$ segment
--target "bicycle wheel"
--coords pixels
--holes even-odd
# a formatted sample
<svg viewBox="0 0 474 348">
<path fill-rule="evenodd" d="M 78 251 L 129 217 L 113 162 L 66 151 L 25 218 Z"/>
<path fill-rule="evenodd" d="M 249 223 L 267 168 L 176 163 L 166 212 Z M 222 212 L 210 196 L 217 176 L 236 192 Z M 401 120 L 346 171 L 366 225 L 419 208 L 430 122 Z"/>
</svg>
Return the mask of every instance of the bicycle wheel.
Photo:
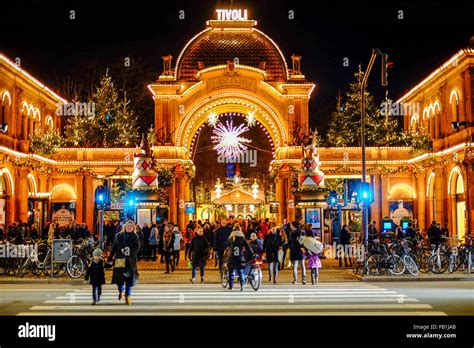
<svg viewBox="0 0 474 348">
<path fill-rule="evenodd" d="M 70 277 L 74 278 L 78 278 L 82 276 L 84 274 L 85 270 L 85 264 L 81 257 L 77 255 L 72 255 L 68 260 L 66 266 L 67 273 L 68 273 Z"/>
<path fill-rule="evenodd" d="M 223 288 L 226 288 L 228 286 L 229 278 L 228 280 L 229 275 L 228 272 L 228 268 L 226 264 L 223 264 L 221 268 L 221 284 Z"/>
<path fill-rule="evenodd" d="M 449 257 L 448 266 L 448 272 L 451 274 L 455 272 L 457 268 L 458 261 L 457 260 L 457 256 L 451 253 Z"/>
<path fill-rule="evenodd" d="M 261 285 L 262 277 L 262 273 L 260 269 L 254 269 L 251 271 L 252 275 L 250 278 L 250 283 L 252 288 L 256 291 L 258 291 Z"/>
<path fill-rule="evenodd" d="M 52 263 L 51 260 L 51 255 L 48 255 L 45 260 L 44 264 L 44 268 L 47 275 L 50 276 L 55 277 L 59 277 L 63 274 L 65 270 L 65 266 L 63 264 L 57 263 Z"/>
<path fill-rule="evenodd" d="M 29 259 L 24 260 L 22 259 L 17 259 L 16 264 L 16 266 L 14 272 L 15 276 L 20 277 L 24 277 L 29 271 L 29 263 L 30 265 Z"/>
<path fill-rule="evenodd" d="M 384 273 L 384 271 L 380 265 L 382 264 L 383 260 L 383 256 L 380 254 L 371 254 L 367 260 L 367 266 L 369 274 L 374 275 L 380 275 Z"/>
<path fill-rule="evenodd" d="M 417 276 L 419 272 L 418 271 L 418 267 L 416 263 L 412 257 L 408 255 L 404 255 L 403 260 L 405 267 L 408 271 L 408 272 L 414 276 Z"/>
<path fill-rule="evenodd" d="M 397 255 L 395 254 L 391 254 L 393 255 L 389 255 L 386 259 L 388 266 L 387 270 L 392 274 L 395 275 L 400 275 L 404 273 L 405 269 L 405 265 L 402 259 Z"/>
<path fill-rule="evenodd" d="M 428 273 L 430 270 L 429 262 L 430 254 L 426 253 L 421 253 L 420 255 L 419 253 L 417 260 L 419 271 L 423 273 Z"/>
<path fill-rule="evenodd" d="M 32 273 L 36 276 L 41 276 L 44 272 L 45 274 L 44 265 L 40 267 L 38 262 L 35 262 L 32 266 Z"/>
<path fill-rule="evenodd" d="M 438 274 L 440 274 L 445 273 L 449 266 L 449 260 L 447 256 L 443 254 L 439 253 L 441 254 L 436 254 L 430 257 L 429 261 L 430 269 L 433 273 Z"/>
</svg>

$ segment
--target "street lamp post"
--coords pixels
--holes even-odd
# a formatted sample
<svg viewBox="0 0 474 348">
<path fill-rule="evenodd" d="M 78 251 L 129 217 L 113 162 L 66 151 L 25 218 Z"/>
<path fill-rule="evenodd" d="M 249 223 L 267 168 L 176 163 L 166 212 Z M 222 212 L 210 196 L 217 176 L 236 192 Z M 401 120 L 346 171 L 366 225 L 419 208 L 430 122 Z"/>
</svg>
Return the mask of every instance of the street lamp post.
<svg viewBox="0 0 474 348">
<path fill-rule="evenodd" d="M 361 188 L 366 181 L 366 156 L 365 133 L 365 91 L 368 79 L 369 76 L 374 63 L 377 56 L 381 54 L 380 49 L 373 49 L 368 65 L 363 77 L 361 87 L 361 139 L 362 163 L 362 167 Z M 368 206 L 364 200 L 362 207 L 362 237 L 364 245 L 365 250 L 367 250 L 368 244 Z M 367 274 L 367 269 L 364 269 L 364 274 Z"/>
</svg>

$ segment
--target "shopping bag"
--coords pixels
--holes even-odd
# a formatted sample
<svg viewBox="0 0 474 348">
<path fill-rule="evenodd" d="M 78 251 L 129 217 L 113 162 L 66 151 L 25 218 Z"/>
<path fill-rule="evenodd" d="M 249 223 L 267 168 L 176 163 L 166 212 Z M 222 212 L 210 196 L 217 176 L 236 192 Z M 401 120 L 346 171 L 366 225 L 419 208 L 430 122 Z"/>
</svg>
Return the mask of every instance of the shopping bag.
<svg viewBox="0 0 474 348">
<path fill-rule="evenodd" d="M 278 253 L 278 261 L 281 265 L 283 262 L 283 258 L 284 254 L 283 250 L 279 250 Z"/>
<path fill-rule="evenodd" d="M 287 262 L 287 268 L 291 268 L 292 264 L 291 265 L 290 254 L 290 249 L 288 248 L 286 252 L 285 260 L 289 260 Z"/>
<path fill-rule="evenodd" d="M 192 269 L 193 268 L 192 263 L 192 261 L 190 260 L 188 260 L 187 267 L 188 269 Z"/>
</svg>

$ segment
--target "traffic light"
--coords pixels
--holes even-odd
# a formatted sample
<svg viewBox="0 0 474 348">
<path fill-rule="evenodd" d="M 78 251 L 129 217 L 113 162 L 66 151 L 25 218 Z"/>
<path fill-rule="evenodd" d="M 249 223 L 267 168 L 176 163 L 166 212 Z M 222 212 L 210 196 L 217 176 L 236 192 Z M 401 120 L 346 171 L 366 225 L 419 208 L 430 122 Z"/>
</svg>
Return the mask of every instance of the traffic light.
<svg viewBox="0 0 474 348">
<path fill-rule="evenodd" d="M 95 198 L 96 208 L 99 209 L 103 209 L 106 203 L 106 199 L 107 195 L 106 194 L 106 190 L 104 186 L 100 185 L 96 188 L 95 194 Z"/>
<path fill-rule="evenodd" d="M 388 61 L 388 55 L 383 53 L 381 55 L 381 85 L 383 86 L 387 86 L 388 84 L 388 71 L 389 69 L 394 67 L 394 66 L 393 62 Z"/>
<path fill-rule="evenodd" d="M 335 206 L 337 204 L 338 200 L 338 195 L 336 191 L 335 190 L 331 190 L 329 196 L 329 203 L 331 206 Z"/>
<path fill-rule="evenodd" d="M 369 205 L 372 200 L 371 188 L 369 183 L 365 182 L 362 182 L 361 184 L 360 197 L 360 201 L 367 205 Z"/>
<path fill-rule="evenodd" d="M 381 55 L 381 62 L 382 60 L 381 69 L 382 67 L 381 76 L 381 85 L 383 86 L 387 86 L 388 84 L 388 55 L 383 53 Z"/>
</svg>

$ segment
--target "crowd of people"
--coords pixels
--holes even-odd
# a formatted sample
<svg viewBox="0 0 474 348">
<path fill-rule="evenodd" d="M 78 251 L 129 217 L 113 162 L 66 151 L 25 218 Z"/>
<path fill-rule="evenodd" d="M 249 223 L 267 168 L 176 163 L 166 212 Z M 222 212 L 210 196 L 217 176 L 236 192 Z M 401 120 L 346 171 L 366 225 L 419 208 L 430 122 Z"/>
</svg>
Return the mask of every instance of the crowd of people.
<svg viewBox="0 0 474 348">
<path fill-rule="evenodd" d="M 79 224 L 74 221 L 72 223 L 65 225 L 61 225 L 57 223 L 50 222 L 46 223 L 44 228 L 40 230 L 37 224 L 18 221 L 4 228 L 0 228 L 0 240 L 5 240 L 15 244 L 22 244 L 28 241 L 36 242 L 42 240 L 47 241 L 51 241 L 54 239 L 81 239 L 90 238 L 92 235 L 88 227 L 85 223 Z"/>
<path fill-rule="evenodd" d="M 166 264 L 166 273 L 173 272 L 178 265 L 181 257 L 188 262 L 192 272 L 191 282 L 195 283 L 198 268 L 201 276 L 201 282 L 204 282 L 204 270 L 208 261 L 212 260 L 215 267 L 222 268 L 225 252 L 231 244 L 230 240 L 237 235 L 242 242 L 242 253 L 246 254 L 240 259 L 248 258 L 248 253 L 265 260 L 269 265 L 269 281 L 276 283 L 279 270 L 284 267 L 285 261 L 290 262 L 293 267 L 294 283 L 298 283 L 298 273 L 301 273 L 301 283 L 306 284 L 306 268 L 305 259 L 309 257 L 299 243 L 299 238 L 303 235 L 313 236 L 311 225 L 302 225 L 297 222 L 290 223 L 285 220 L 279 227 L 274 220 L 266 219 L 239 219 L 231 217 L 216 222 L 204 221 L 189 221 L 184 232 L 180 232 L 176 225 L 166 219 L 160 224 L 145 224 L 141 226 L 136 226 L 135 231 L 140 242 L 139 259 L 160 262 Z M 109 246 L 113 243 L 113 231 L 121 230 L 119 225 L 112 224 L 103 230 L 108 237 Z M 320 262 L 314 262 L 315 267 L 320 266 Z"/>
</svg>

